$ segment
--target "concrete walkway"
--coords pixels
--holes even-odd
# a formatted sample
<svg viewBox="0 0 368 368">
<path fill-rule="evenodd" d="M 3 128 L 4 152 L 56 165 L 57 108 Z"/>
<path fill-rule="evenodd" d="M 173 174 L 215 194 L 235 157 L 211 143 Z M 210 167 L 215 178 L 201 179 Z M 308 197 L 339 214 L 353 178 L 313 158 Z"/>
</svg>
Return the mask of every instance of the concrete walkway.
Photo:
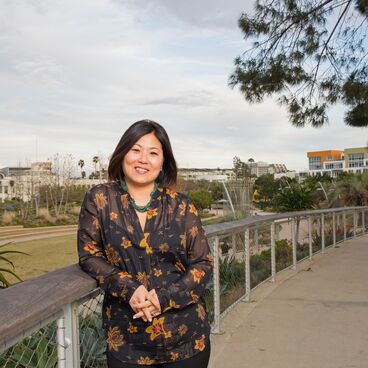
<svg viewBox="0 0 368 368">
<path fill-rule="evenodd" d="M 268 283 L 255 290 L 250 303 L 241 302 L 225 319 L 222 325 L 225 333 L 221 335 L 211 335 L 212 352 L 209 368 L 236 368 L 240 367 L 263 368 L 346 368 L 355 367 L 364 368 L 368 367 L 368 237 L 364 236 L 342 243 L 335 248 L 327 249 L 325 254 L 317 254 L 312 260 L 298 264 L 298 271 L 287 271 L 277 275 L 276 283 Z"/>
</svg>

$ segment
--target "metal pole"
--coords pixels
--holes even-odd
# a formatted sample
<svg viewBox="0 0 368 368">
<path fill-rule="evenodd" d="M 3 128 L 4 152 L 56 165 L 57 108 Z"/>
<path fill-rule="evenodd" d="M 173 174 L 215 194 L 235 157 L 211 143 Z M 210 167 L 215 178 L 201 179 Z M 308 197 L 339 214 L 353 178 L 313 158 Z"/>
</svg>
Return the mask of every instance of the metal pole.
<svg viewBox="0 0 368 368">
<path fill-rule="evenodd" d="M 366 231 L 365 226 L 365 211 L 363 208 L 362 213 L 362 223 L 363 233 L 364 235 Z"/>
<path fill-rule="evenodd" d="M 309 259 L 312 260 L 313 249 L 312 246 L 312 217 L 310 216 L 308 216 L 308 231 L 309 249 Z"/>
<path fill-rule="evenodd" d="M 220 286 L 219 263 L 219 238 L 220 237 L 216 236 L 214 242 L 214 255 L 213 253 L 214 259 L 213 279 L 214 287 L 214 296 L 213 294 L 214 302 L 214 323 L 212 328 L 212 332 L 217 334 L 221 333 L 220 326 Z"/>
<path fill-rule="evenodd" d="M 275 247 L 275 224 L 274 220 L 271 224 L 271 282 L 275 282 L 276 266 Z"/>
<path fill-rule="evenodd" d="M 296 252 L 296 236 L 295 231 L 296 233 L 295 224 L 295 220 L 293 217 L 291 225 L 292 237 L 292 247 L 293 265 L 293 270 L 296 270 L 297 259 Z"/>
<path fill-rule="evenodd" d="M 234 232 L 232 235 L 232 253 L 234 254 L 232 254 L 235 259 L 237 251 L 236 244 L 236 235 Z"/>
<path fill-rule="evenodd" d="M 332 217 L 333 233 L 333 244 L 335 247 L 336 243 L 336 217 L 335 212 L 332 213 Z"/>
<path fill-rule="evenodd" d="M 257 251 L 259 251 L 258 246 L 259 248 L 258 229 L 259 228 L 254 228 L 254 246 Z"/>
<path fill-rule="evenodd" d="M 57 329 L 56 333 L 57 347 L 57 367 L 60 368 L 65 368 L 66 359 L 65 354 L 65 328 L 64 317 L 62 317 L 57 319 Z"/>
<path fill-rule="evenodd" d="M 346 213 L 347 212 L 343 211 L 343 232 L 344 240 L 345 242 L 347 238 L 346 225 Z"/>
<path fill-rule="evenodd" d="M 65 346 L 66 364 L 66 368 L 72 368 L 80 366 L 80 354 L 79 333 L 78 310 L 78 303 L 67 304 L 64 308 L 65 328 Z"/>
<path fill-rule="evenodd" d="M 321 217 L 321 235 L 322 249 L 322 253 L 324 253 L 325 249 L 325 218 L 324 214 L 322 212 Z"/>
<path fill-rule="evenodd" d="M 247 227 L 245 231 L 245 242 L 244 255 L 245 275 L 245 292 L 246 292 L 245 296 L 244 301 L 249 302 L 250 300 L 250 294 L 251 290 L 250 285 L 250 245 L 249 228 Z"/>
<path fill-rule="evenodd" d="M 355 238 L 357 234 L 357 216 L 356 216 L 357 214 L 355 210 L 353 210 L 353 237 Z"/>
</svg>

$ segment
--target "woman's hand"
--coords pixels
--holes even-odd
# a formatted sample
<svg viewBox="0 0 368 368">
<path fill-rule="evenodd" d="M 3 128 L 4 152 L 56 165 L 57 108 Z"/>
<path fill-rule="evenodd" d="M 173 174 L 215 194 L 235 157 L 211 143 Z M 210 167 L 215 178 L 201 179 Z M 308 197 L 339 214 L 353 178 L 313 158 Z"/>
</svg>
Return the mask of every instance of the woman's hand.
<svg viewBox="0 0 368 368">
<path fill-rule="evenodd" d="M 135 319 L 141 317 L 145 320 L 145 318 L 148 313 L 152 316 L 157 316 L 162 313 L 161 312 L 161 308 L 155 289 L 151 289 L 147 294 L 145 303 L 140 304 L 139 307 L 142 307 L 136 313 L 133 317 Z M 150 304 L 149 306 L 145 306 L 148 301 Z M 150 318 L 148 320 L 151 322 Z"/>
<path fill-rule="evenodd" d="M 142 317 L 144 321 L 152 321 L 152 316 L 155 316 L 161 313 L 161 309 L 159 301 L 156 293 L 154 289 L 148 291 L 143 284 L 136 289 L 131 298 L 129 303 L 134 312 L 136 313 L 132 318 L 137 318 Z"/>
</svg>

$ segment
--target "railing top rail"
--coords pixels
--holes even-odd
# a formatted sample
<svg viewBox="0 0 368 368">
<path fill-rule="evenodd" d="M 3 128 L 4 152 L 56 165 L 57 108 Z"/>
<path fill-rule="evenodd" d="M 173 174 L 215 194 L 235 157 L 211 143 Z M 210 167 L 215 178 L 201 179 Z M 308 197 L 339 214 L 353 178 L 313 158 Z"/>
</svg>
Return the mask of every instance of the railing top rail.
<svg viewBox="0 0 368 368">
<path fill-rule="evenodd" d="M 349 211 L 361 209 L 368 209 L 368 206 L 361 206 L 357 207 L 345 207 L 315 210 L 302 211 L 286 212 L 269 215 L 261 216 L 254 216 L 244 219 L 228 222 L 216 224 L 208 225 L 204 226 L 208 237 L 212 237 L 226 234 L 232 232 L 238 232 L 242 231 L 245 227 L 252 226 L 264 222 L 268 222 L 281 219 L 297 217 L 303 217 L 311 215 L 315 215 L 331 213 L 336 212 Z"/>
<path fill-rule="evenodd" d="M 1 308 L 0 319 L 0 346 L 24 332 L 48 317 L 53 315 L 66 305 L 79 299 L 97 287 L 96 281 L 83 272 L 76 263 L 75 264 L 20 283 L 16 284 L 9 288 L 0 291 L 0 304 Z M 259 223 L 298 216 L 304 216 L 361 209 L 368 209 L 368 205 L 364 207 L 349 207 L 320 210 L 292 212 L 263 216 L 254 216 L 250 218 L 230 222 L 204 226 L 208 236 L 211 237 L 232 232 L 240 231 L 246 227 Z"/>
<path fill-rule="evenodd" d="M 53 271 L 41 276 L 18 283 L 7 289 L 1 290 L 0 295 L 0 304 L 1 308 L 0 319 L 0 347 L 4 345 L 6 341 L 10 340 L 31 328 L 36 324 L 59 311 L 66 305 L 76 300 L 96 287 L 96 281 L 81 270 L 77 264 Z"/>
</svg>

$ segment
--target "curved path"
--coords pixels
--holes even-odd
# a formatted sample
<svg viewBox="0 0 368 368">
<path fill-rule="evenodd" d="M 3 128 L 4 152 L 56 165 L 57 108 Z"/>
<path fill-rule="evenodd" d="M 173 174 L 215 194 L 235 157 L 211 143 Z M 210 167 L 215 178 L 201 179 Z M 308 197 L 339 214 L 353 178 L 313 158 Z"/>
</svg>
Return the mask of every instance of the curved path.
<svg viewBox="0 0 368 368">
<path fill-rule="evenodd" d="M 252 301 L 248 303 L 239 303 L 224 320 L 222 325 L 225 331 L 223 335 L 211 335 L 212 350 L 209 368 L 237 367 L 266 368 L 311 368 L 333 368 L 368 367 L 368 237 L 364 236 L 339 244 L 334 248 L 327 249 L 325 254 L 315 255 L 312 261 L 305 261 L 299 264 L 297 271 L 287 271 L 277 275 L 275 283 L 268 283 L 255 290 L 252 294 Z"/>
</svg>

